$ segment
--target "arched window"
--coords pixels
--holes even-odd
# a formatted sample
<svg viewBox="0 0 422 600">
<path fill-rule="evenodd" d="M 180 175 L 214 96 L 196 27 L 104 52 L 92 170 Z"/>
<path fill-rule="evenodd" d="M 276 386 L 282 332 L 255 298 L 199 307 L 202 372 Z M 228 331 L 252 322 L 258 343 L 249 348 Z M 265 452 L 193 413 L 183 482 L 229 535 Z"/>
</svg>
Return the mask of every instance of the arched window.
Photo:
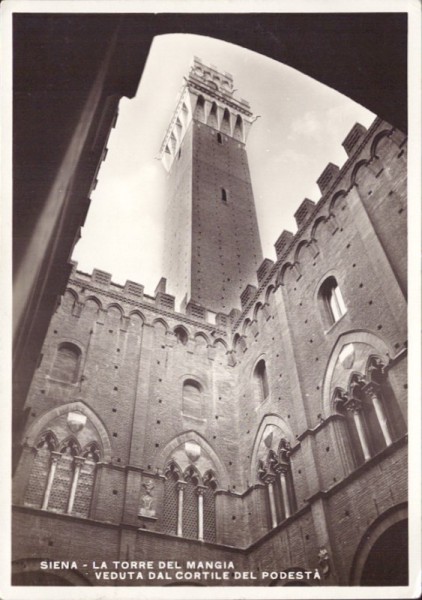
<svg viewBox="0 0 422 600">
<path fill-rule="evenodd" d="M 223 142 L 223 141 L 222 137 L 220 133 L 217 133 L 217 142 L 220 144 L 224 143 Z"/>
<path fill-rule="evenodd" d="M 81 353 L 80 349 L 75 345 L 67 342 L 60 345 L 57 350 L 56 355 L 51 373 L 51 377 L 58 380 L 69 383 L 75 383 L 78 379 L 80 365 Z"/>
<path fill-rule="evenodd" d="M 269 519 L 272 529 L 280 523 L 291 516 L 296 511 L 296 501 L 294 492 L 293 481 L 290 464 L 291 445 L 286 438 L 281 438 L 277 451 L 270 449 L 264 458 L 258 461 L 258 473 L 259 479 L 267 486 L 267 494 Z"/>
<path fill-rule="evenodd" d="M 388 446 L 392 444 L 394 440 L 404 434 L 406 429 L 403 417 L 397 403 L 393 392 L 388 380 L 388 375 L 380 358 L 374 357 L 369 360 L 368 376 L 366 377 L 359 373 L 354 373 L 351 377 L 347 391 L 341 390 L 335 390 L 335 402 L 338 412 L 346 418 L 356 464 L 361 464 Z"/>
<path fill-rule="evenodd" d="M 218 129 L 217 106 L 215 102 L 214 103 L 213 101 L 212 106 L 207 120 L 207 124 L 211 127 L 215 129 Z"/>
<path fill-rule="evenodd" d="M 234 131 L 234 138 L 240 141 L 243 141 L 243 123 L 242 119 L 239 114 L 237 116 Z"/>
<path fill-rule="evenodd" d="M 253 374 L 255 393 L 256 399 L 260 402 L 264 400 L 268 397 L 269 392 L 267 374 L 265 361 L 262 359 L 258 361 L 255 367 Z"/>
<path fill-rule="evenodd" d="M 204 121 L 205 113 L 204 106 L 205 108 L 205 102 L 204 97 L 200 95 L 198 97 L 196 105 L 194 114 L 194 118 L 203 122 Z"/>
<path fill-rule="evenodd" d="M 215 474 L 212 470 L 208 470 L 203 477 L 193 465 L 189 465 L 182 476 L 178 466 L 172 459 L 165 469 L 165 484 L 162 528 L 164 532 L 188 538 L 209 541 L 216 541 L 215 491 L 217 487 L 217 480 Z"/>
<path fill-rule="evenodd" d="M 202 418 L 203 407 L 202 406 L 203 402 L 202 397 L 202 389 L 200 384 L 196 380 L 188 379 L 183 382 L 182 413 L 187 416 Z"/>
<path fill-rule="evenodd" d="M 321 285 L 318 296 L 324 324 L 325 327 L 329 327 L 340 319 L 347 311 L 341 292 L 336 279 L 332 276 L 330 276 Z"/>
<path fill-rule="evenodd" d="M 228 196 L 227 192 L 225 188 L 221 188 L 221 200 L 226 203 L 227 201 L 227 196 Z"/>
<path fill-rule="evenodd" d="M 176 327 L 174 331 L 176 338 L 179 344 L 186 345 L 188 340 L 188 336 L 186 330 L 182 327 Z"/>
<path fill-rule="evenodd" d="M 73 514 L 80 517 L 88 517 L 90 509 L 95 476 L 96 465 L 101 458 L 101 451 L 98 443 L 94 440 L 88 443 L 82 451 L 76 437 L 72 436 L 58 443 L 56 436 L 50 431 L 46 431 L 40 437 L 36 445 L 37 452 L 32 467 L 25 494 L 24 504 L 36 508 L 61 513 Z"/>
<path fill-rule="evenodd" d="M 231 135 L 231 119 L 229 110 L 226 108 L 224 111 L 223 118 L 221 126 L 221 131 L 226 134 Z"/>
</svg>

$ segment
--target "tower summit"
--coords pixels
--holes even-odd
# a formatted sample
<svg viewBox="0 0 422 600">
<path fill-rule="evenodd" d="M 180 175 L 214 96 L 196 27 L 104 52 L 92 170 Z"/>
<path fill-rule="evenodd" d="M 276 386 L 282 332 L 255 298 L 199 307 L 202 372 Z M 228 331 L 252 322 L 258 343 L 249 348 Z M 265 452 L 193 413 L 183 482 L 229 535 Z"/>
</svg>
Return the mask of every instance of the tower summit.
<svg viewBox="0 0 422 600">
<path fill-rule="evenodd" d="M 214 312 L 227 312 L 240 305 L 240 295 L 246 285 L 255 281 L 256 270 L 262 261 L 262 253 L 245 143 L 254 117 L 247 101 L 234 98 L 233 77 L 205 64 L 195 56 L 188 76 L 185 81 L 161 148 L 162 161 L 168 173 L 166 228 L 164 260 L 164 272 L 168 280 L 169 290 L 177 299 L 195 302 Z"/>
</svg>

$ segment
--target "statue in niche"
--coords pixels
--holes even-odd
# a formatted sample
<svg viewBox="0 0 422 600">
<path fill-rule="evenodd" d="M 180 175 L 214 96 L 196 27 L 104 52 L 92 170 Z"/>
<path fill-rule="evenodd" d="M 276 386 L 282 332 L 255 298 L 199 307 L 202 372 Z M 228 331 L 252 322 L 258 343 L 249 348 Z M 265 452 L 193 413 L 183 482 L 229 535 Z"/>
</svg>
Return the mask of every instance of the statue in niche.
<svg viewBox="0 0 422 600">
<path fill-rule="evenodd" d="M 151 480 L 147 480 L 141 485 L 145 489 L 145 493 L 141 497 L 141 502 L 139 511 L 138 516 L 151 517 L 155 517 L 156 512 L 153 506 L 154 500 L 153 491 L 155 486 Z"/>
</svg>

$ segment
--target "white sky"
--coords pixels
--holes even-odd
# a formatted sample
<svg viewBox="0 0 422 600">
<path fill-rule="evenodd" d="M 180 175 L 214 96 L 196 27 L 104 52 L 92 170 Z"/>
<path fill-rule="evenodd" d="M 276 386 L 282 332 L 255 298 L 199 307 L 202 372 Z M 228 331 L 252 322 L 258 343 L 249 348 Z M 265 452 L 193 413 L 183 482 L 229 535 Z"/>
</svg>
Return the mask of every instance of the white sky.
<svg viewBox="0 0 422 600">
<path fill-rule="evenodd" d="M 123 284 L 128 279 L 144 285 L 146 293 L 153 294 L 162 273 L 162 253 L 164 241 L 164 184 L 166 173 L 157 157 L 181 87 L 183 75 L 187 75 L 193 55 L 231 74 L 234 78 L 235 96 L 249 100 L 253 113 L 261 116 L 252 127 L 247 143 L 248 154 L 264 257 L 275 259 L 274 243 L 283 229 L 297 231 L 293 214 L 305 196 L 317 202 L 320 196 L 316 181 L 329 161 L 341 166 L 347 158 L 341 144 L 356 121 L 368 127 L 376 116 L 346 97 L 293 69 L 249 50 L 207 37 L 183 34 L 174 34 L 155 37 L 136 97 L 121 100 L 117 125 L 110 135 L 108 155 L 99 172 L 97 188 L 91 196 L 92 202 L 82 234 L 73 254 L 79 269 L 90 273 L 94 267 L 112 273 L 112 281 Z"/>
</svg>

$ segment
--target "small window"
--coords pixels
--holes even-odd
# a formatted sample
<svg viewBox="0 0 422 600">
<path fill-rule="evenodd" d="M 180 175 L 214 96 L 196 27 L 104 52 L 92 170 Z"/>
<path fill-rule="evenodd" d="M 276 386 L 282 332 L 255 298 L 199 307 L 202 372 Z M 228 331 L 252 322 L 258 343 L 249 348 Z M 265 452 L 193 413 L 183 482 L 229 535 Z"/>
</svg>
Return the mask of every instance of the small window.
<svg viewBox="0 0 422 600">
<path fill-rule="evenodd" d="M 262 358 L 257 364 L 255 368 L 253 373 L 255 388 L 256 396 L 258 401 L 264 401 L 268 396 L 269 390 L 268 386 L 268 382 L 265 362 Z"/>
<path fill-rule="evenodd" d="M 81 355 L 81 352 L 79 348 L 73 344 L 68 343 L 64 343 L 59 346 L 57 351 L 53 367 L 51 374 L 52 378 L 69 383 L 75 383 L 78 379 Z"/>
<path fill-rule="evenodd" d="M 227 201 L 227 192 L 225 188 L 221 188 L 221 200 L 226 203 Z"/>
<path fill-rule="evenodd" d="M 185 415 L 197 418 L 202 418 L 203 405 L 202 390 L 201 386 L 197 381 L 190 379 L 184 381 L 183 385 L 182 406 L 182 413 Z"/>
<path fill-rule="evenodd" d="M 339 286 L 335 277 L 331 276 L 326 279 L 321 286 L 319 293 L 319 298 L 325 326 L 328 327 L 338 321 L 347 311 Z"/>
<path fill-rule="evenodd" d="M 219 144 L 222 144 L 223 142 L 222 137 L 220 133 L 217 133 L 217 140 Z"/>
</svg>

